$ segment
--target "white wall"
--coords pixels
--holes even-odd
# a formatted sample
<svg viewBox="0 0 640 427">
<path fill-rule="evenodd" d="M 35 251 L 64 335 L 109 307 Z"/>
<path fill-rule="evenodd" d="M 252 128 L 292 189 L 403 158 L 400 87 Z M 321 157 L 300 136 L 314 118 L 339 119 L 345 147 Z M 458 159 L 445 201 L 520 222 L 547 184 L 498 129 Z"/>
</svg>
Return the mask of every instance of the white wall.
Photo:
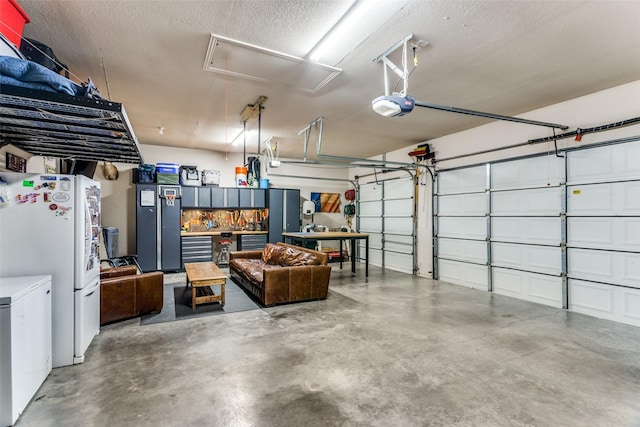
<svg viewBox="0 0 640 427">
<path fill-rule="evenodd" d="M 640 117 L 640 80 L 631 83 L 529 112 L 519 116 L 527 119 L 564 124 L 570 127 L 568 131 L 602 125 L 633 118 Z M 444 158 L 515 144 L 533 139 L 552 135 L 552 130 L 543 127 L 500 121 L 427 141 L 436 153 L 436 159 Z M 421 185 L 419 193 L 418 224 L 418 258 L 419 276 L 431 277 L 432 266 L 431 195 L 430 177 L 428 185 Z M 553 156 L 553 142 L 500 151 L 437 163 L 438 170 L 501 159 L 548 152 Z M 573 138 L 558 140 L 558 148 L 570 147 L 640 135 L 640 124 L 627 127 L 583 136 L 582 142 L 575 142 Z M 417 147 L 414 145 L 386 154 L 387 160 L 408 159 L 407 153 Z M 418 109 L 411 114 L 429 114 L 428 110 L 422 111 Z M 557 131 L 558 135 L 564 131 Z"/>
</svg>

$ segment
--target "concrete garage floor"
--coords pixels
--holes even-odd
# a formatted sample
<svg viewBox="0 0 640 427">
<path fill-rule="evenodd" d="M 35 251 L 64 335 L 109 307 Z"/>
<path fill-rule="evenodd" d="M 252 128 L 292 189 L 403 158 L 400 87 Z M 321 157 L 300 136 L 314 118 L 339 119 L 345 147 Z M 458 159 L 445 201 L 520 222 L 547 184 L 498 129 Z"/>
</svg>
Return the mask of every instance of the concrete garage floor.
<svg viewBox="0 0 640 427">
<path fill-rule="evenodd" d="M 54 370 L 16 425 L 20 426 L 491 426 L 640 426 L 640 329 L 496 295 L 372 267 L 368 284 L 363 281 L 363 267 L 353 278 L 347 268 L 341 271 L 334 268 L 328 300 L 144 326 L 136 319 L 103 328 L 87 352 L 85 364 Z"/>
</svg>

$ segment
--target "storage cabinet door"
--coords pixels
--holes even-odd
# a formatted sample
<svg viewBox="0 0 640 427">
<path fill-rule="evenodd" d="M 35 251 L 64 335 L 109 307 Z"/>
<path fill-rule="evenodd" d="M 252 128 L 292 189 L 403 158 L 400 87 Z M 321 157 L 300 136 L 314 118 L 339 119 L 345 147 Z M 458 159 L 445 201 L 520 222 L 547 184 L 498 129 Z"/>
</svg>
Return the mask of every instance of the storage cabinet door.
<svg viewBox="0 0 640 427">
<path fill-rule="evenodd" d="M 265 208 L 266 206 L 266 190 L 262 189 L 253 189 L 252 192 L 253 199 L 252 203 L 252 207 L 257 208 Z"/>
<path fill-rule="evenodd" d="M 136 184 L 136 246 L 137 260 L 143 272 L 153 271 L 157 269 L 157 205 L 158 201 L 157 192 L 157 188 L 155 184 Z M 142 194 L 152 194 L 153 203 L 151 206 L 142 206 Z"/>
<path fill-rule="evenodd" d="M 239 189 L 239 207 L 243 208 L 247 208 L 251 207 L 251 196 L 252 190 L 250 189 Z"/>
<path fill-rule="evenodd" d="M 300 191 L 296 190 L 286 189 L 285 192 L 285 230 L 288 232 L 296 232 L 300 231 Z"/>
<path fill-rule="evenodd" d="M 268 221 L 268 241 L 271 243 L 276 243 L 282 241 L 283 223 L 284 190 L 280 189 L 268 189 L 268 196 L 269 216 Z"/>
<path fill-rule="evenodd" d="M 240 191 L 236 188 L 227 188 L 226 191 L 226 207 L 231 208 L 236 208 L 240 207 L 239 192 Z"/>
<path fill-rule="evenodd" d="M 181 206 L 184 208 L 193 208 L 197 207 L 196 200 L 196 187 L 182 186 L 182 193 Z"/>
<path fill-rule="evenodd" d="M 211 207 L 214 208 L 222 208 L 226 207 L 224 201 L 224 197 L 225 189 L 223 188 L 217 187 L 213 187 L 209 190 L 211 190 Z"/>
<path fill-rule="evenodd" d="M 197 188 L 198 200 L 198 207 L 201 208 L 210 208 L 211 206 L 211 192 L 209 188 L 207 187 L 195 187 Z"/>
</svg>

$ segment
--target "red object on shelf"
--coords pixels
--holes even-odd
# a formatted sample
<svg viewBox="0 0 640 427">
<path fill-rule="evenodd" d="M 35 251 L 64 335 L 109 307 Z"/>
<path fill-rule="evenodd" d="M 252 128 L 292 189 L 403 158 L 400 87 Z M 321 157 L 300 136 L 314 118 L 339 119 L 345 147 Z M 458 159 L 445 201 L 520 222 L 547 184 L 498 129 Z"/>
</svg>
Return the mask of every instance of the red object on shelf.
<svg viewBox="0 0 640 427">
<path fill-rule="evenodd" d="M 30 18 L 22 8 L 18 4 L 15 0 L 0 0 L 0 31 L 8 40 L 19 48 L 21 43 L 21 38 L 25 24 L 30 22 Z"/>
</svg>

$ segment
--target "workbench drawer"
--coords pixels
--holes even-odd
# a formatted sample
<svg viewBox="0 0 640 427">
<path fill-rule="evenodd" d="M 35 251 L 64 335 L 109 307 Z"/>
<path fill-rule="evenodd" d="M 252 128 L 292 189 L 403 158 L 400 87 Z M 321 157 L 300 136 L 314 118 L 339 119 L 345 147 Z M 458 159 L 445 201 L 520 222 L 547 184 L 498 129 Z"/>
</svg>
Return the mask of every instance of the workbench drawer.
<svg viewBox="0 0 640 427">
<path fill-rule="evenodd" d="M 210 262 L 213 260 L 212 241 L 211 236 L 182 236 L 182 248 L 181 252 L 182 262 L 182 266 L 184 269 L 184 263 L 197 262 Z"/>
<path fill-rule="evenodd" d="M 260 234 L 258 235 L 238 235 L 238 250 L 242 251 L 245 250 L 260 250 L 264 248 L 267 242 L 267 234 Z"/>
</svg>

